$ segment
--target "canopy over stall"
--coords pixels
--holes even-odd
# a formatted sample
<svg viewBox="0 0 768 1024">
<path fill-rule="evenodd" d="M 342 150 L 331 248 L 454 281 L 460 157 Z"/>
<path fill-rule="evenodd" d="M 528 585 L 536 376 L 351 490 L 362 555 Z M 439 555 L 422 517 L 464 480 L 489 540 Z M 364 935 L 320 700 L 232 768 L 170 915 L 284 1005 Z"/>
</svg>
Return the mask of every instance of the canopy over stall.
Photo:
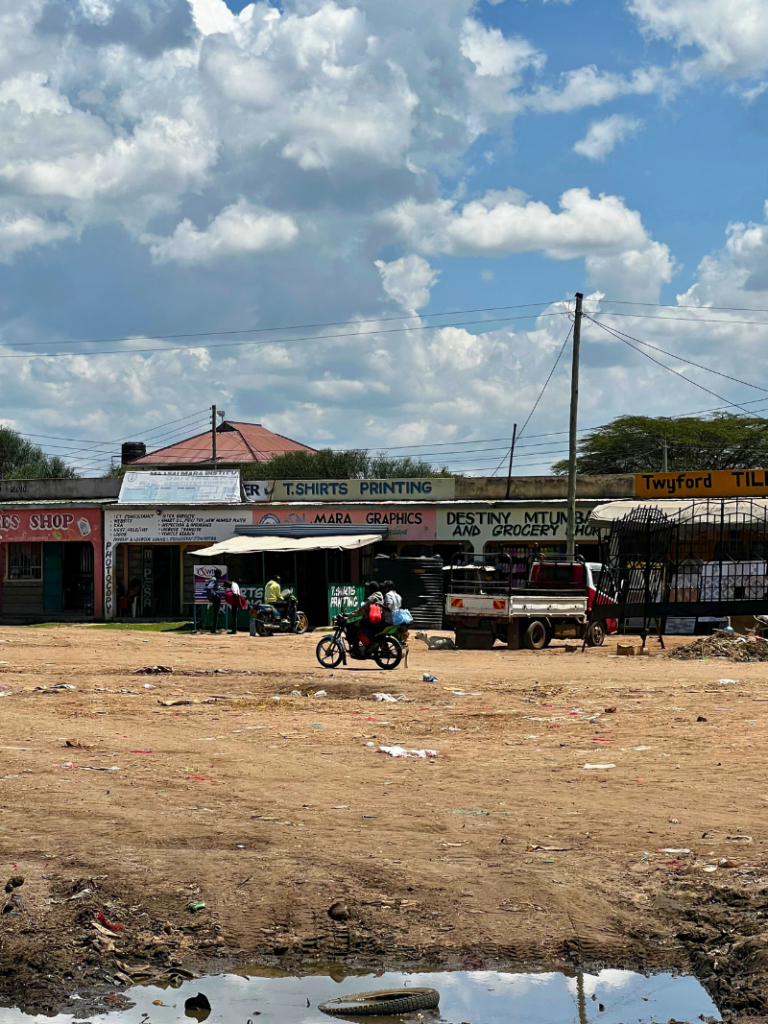
<svg viewBox="0 0 768 1024">
<path fill-rule="evenodd" d="M 588 522 L 596 527 L 608 526 L 630 514 L 639 510 L 658 513 L 679 524 L 727 523 L 734 525 L 738 524 L 761 523 L 768 521 L 768 499 L 743 498 L 739 499 L 669 499 L 656 501 L 640 500 L 619 500 L 600 505 L 593 509 Z"/>
<path fill-rule="evenodd" d="M 228 540 L 189 552 L 194 556 L 213 557 L 259 553 L 295 553 L 322 550 L 353 550 L 369 546 L 381 540 L 381 533 L 301 537 L 253 536 L 236 536 Z"/>
</svg>

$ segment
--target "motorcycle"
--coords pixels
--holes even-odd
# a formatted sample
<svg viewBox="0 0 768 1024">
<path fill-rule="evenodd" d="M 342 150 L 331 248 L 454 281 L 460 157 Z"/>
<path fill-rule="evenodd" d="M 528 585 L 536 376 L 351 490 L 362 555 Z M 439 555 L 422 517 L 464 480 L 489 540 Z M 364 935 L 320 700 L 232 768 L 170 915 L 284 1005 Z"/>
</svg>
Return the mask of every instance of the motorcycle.
<svg viewBox="0 0 768 1024">
<path fill-rule="evenodd" d="M 368 645 L 364 645 L 359 639 L 351 640 L 348 630 L 349 620 L 346 615 L 339 614 L 333 620 L 334 634 L 326 634 L 319 642 L 316 649 L 316 657 L 322 668 L 333 669 L 347 663 L 348 657 L 357 660 L 374 659 L 381 669 L 391 670 L 397 668 L 407 650 L 408 631 L 403 625 L 384 625 L 379 633 L 374 636 Z"/>
<path fill-rule="evenodd" d="M 288 633 L 303 634 L 309 629 L 308 619 L 305 613 L 297 609 L 297 599 L 288 589 L 283 592 L 282 608 L 278 609 L 269 604 L 256 604 L 251 611 L 251 619 L 252 633 L 263 637 L 278 633 Z M 292 618 L 295 623 L 292 627 Z"/>
</svg>

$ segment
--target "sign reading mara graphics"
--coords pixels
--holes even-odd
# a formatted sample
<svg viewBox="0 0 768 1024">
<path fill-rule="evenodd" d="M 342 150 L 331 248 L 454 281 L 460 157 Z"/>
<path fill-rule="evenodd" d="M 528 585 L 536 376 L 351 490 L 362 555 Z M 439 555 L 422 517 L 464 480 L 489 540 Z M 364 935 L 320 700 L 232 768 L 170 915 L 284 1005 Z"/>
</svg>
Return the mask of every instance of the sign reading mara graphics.
<svg viewBox="0 0 768 1024">
<path fill-rule="evenodd" d="M 339 506 L 324 506 L 321 511 L 315 507 L 290 511 L 284 508 L 275 507 L 269 512 L 254 512 L 255 525 L 269 526 L 309 524 L 316 525 L 338 524 L 345 525 L 355 524 L 360 526 L 363 533 L 365 526 L 387 526 L 386 540 L 410 540 L 431 541 L 435 539 L 435 509 L 381 507 L 376 509 L 354 508 Z"/>
<path fill-rule="evenodd" d="M 275 480 L 272 495 L 272 501 L 340 501 L 423 500 L 449 500 L 455 498 L 455 481 L 453 477 L 429 478 L 346 480 Z"/>
<path fill-rule="evenodd" d="M 437 540 L 470 540 L 476 551 L 482 551 L 485 544 L 492 541 L 503 541 L 520 542 L 537 541 L 546 543 L 565 542 L 567 515 L 565 508 L 554 508 L 550 509 L 530 507 L 528 508 L 437 512 Z M 576 538 L 583 540 L 596 538 L 598 532 L 587 521 L 590 509 L 577 509 L 576 514 Z"/>
<path fill-rule="evenodd" d="M 635 475 L 635 491 L 637 497 L 654 497 L 659 498 L 768 496 L 768 470 L 715 470 L 709 471 L 674 473 L 652 473 Z"/>
</svg>

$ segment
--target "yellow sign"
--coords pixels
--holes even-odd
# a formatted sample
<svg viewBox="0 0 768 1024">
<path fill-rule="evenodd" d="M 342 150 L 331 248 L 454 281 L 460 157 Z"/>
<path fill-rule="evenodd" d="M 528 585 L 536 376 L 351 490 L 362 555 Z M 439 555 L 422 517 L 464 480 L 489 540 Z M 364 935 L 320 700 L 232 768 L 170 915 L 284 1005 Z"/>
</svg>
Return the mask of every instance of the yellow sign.
<svg viewBox="0 0 768 1024">
<path fill-rule="evenodd" d="M 768 496 L 768 470 L 720 470 L 694 472 L 635 474 L 635 496 L 645 498 L 688 498 Z"/>
</svg>

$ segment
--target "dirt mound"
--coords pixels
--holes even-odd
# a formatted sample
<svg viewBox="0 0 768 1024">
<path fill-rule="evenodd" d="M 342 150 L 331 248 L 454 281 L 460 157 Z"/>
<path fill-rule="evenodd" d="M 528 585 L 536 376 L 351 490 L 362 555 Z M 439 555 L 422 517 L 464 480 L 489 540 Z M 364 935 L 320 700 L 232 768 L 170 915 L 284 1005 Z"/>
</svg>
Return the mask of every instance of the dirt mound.
<svg viewBox="0 0 768 1024">
<path fill-rule="evenodd" d="M 717 658 L 737 662 L 755 662 L 768 661 L 768 640 L 753 635 L 745 636 L 727 636 L 717 634 L 698 638 L 690 643 L 667 652 L 666 657 L 681 660 L 700 660 L 706 658 Z"/>
</svg>

